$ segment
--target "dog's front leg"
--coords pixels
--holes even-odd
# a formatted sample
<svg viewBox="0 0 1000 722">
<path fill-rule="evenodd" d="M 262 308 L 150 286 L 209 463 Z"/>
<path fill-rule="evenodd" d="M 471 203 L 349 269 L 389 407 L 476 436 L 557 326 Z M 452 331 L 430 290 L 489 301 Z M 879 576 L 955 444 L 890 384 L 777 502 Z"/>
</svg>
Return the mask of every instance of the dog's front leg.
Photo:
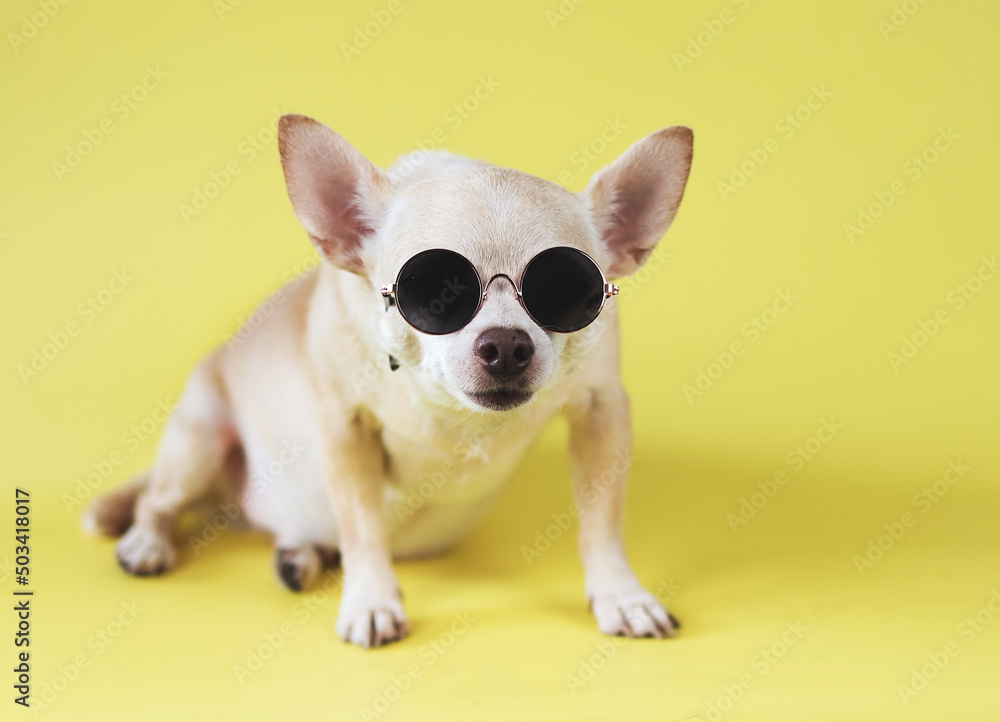
<svg viewBox="0 0 1000 722">
<path fill-rule="evenodd" d="M 625 488 L 630 465 L 632 440 L 629 401 L 624 389 L 619 386 L 611 389 L 592 389 L 565 410 L 570 428 L 571 470 L 575 496 L 580 509 L 579 545 L 585 571 L 587 599 L 602 632 L 638 637 L 649 636 L 656 637 L 673 636 L 677 622 L 635 576 L 625 553 L 622 530 Z"/>
<path fill-rule="evenodd" d="M 408 634 L 408 624 L 402 605 L 398 581 L 392 566 L 389 541 L 382 516 L 385 469 L 384 455 L 376 425 L 366 414 L 359 412 L 352 417 L 345 428 L 336 428 L 340 423 L 326 424 L 328 432 L 324 467 L 339 527 L 339 541 L 344 577 L 343 593 L 337 623 L 337 632 L 345 640 L 367 648 L 380 646 L 403 638 Z"/>
</svg>

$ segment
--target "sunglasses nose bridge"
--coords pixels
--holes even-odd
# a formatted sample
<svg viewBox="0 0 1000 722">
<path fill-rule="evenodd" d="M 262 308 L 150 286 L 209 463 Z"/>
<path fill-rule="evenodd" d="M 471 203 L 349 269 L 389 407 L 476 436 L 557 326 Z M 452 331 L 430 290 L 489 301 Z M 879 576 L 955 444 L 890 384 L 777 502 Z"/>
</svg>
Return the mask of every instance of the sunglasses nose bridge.
<svg viewBox="0 0 1000 722">
<path fill-rule="evenodd" d="M 520 301 L 521 297 L 521 292 L 517 284 L 509 275 L 502 273 L 498 273 L 491 277 L 486 283 L 483 288 L 483 292 L 482 296 L 485 301 L 490 287 L 495 280 L 499 278 L 505 279 L 509 282 L 515 293 L 516 296 Z"/>
</svg>

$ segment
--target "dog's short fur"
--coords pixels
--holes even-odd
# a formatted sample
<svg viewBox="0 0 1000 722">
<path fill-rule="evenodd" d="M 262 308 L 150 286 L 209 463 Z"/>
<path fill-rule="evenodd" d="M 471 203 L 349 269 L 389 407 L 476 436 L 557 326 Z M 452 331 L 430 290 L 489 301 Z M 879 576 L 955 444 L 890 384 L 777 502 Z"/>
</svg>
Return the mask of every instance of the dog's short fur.
<svg viewBox="0 0 1000 722">
<path fill-rule="evenodd" d="M 574 246 L 594 257 L 610 279 L 630 275 L 644 262 L 673 219 L 684 191 L 692 156 L 692 131 L 680 126 L 660 130 L 636 143 L 578 194 L 530 175 L 441 153 L 403 159 L 398 166 L 412 172 L 381 172 L 333 130 L 305 116 L 285 115 L 278 130 L 281 158 L 294 211 L 327 262 L 285 292 L 272 314 L 239 345 L 215 351 L 196 367 L 166 428 L 152 470 L 92 505 L 87 517 L 89 528 L 123 536 L 117 546 L 118 561 L 131 575 L 157 575 L 172 567 L 177 556 L 171 534 L 180 510 L 219 495 L 238 505 L 249 526 L 274 534 L 278 575 L 291 589 L 304 589 L 339 552 L 346 577 L 336 631 L 346 640 L 371 648 L 404 637 L 408 625 L 391 559 L 433 554 L 453 544 L 479 520 L 546 421 L 559 411 L 569 419 L 572 479 L 580 512 L 579 544 L 586 575 L 586 594 L 601 631 L 636 636 L 673 636 L 676 621 L 639 582 L 626 559 L 621 530 L 627 459 L 631 444 L 629 404 L 620 379 L 616 299 L 583 331 L 562 335 L 545 332 L 527 316 L 506 279 L 495 279 L 477 317 L 456 333 L 434 337 L 414 331 L 380 295 L 380 285 L 392 283 L 402 263 L 421 249 L 450 248 L 470 259 L 484 279 L 502 273 L 517 279 L 529 259 L 548 246 Z M 478 336 L 491 328 L 526 334 L 535 350 L 526 371 L 511 383 L 489 376 L 473 349 Z"/>
</svg>

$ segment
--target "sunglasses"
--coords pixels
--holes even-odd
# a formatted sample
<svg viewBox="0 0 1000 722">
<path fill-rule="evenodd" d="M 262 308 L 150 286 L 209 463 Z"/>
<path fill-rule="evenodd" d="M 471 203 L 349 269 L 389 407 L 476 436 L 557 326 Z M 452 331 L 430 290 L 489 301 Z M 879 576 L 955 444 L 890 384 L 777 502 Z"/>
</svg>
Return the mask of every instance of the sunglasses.
<svg viewBox="0 0 1000 722">
<path fill-rule="evenodd" d="M 619 286 L 607 282 L 598 264 L 584 252 L 570 247 L 556 247 L 542 251 L 529 261 L 518 283 L 504 273 L 493 275 L 485 284 L 473 264 L 463 256 L 451 250 L 433 249 L 418 253 L 403 264 L 394 284 L 380 288 L 389 305 L 395 304 L 403 319 L 416 330 L 432 335 L 455 333 L 473 320 L 487 297 L 488 288 L 496 278 L 503 278 L 510 282 L 521 305 L 534 322 L 548 332 L 571 333 L 585 328 L 597 318 L 607 298 L 618 294 Z"/>
</svg>

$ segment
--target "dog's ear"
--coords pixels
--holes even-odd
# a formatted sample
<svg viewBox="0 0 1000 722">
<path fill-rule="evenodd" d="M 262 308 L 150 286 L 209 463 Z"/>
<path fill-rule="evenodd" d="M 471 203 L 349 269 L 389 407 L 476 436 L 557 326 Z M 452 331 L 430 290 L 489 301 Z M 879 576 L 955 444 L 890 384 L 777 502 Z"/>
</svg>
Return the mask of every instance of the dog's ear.
<svg viewBox="0 0 1000 722">
<path fill-rule="evenodd" d="M 594 176 L 583 193 L 591 208 L 603 241 L 613 260 L 607 274 L 612 278 L 631 275 L 644 263 L 672 222 L 682 198 L 691 165 L 693 149 L 693 131 L 685 126 L 674 126 L 656 132 L 635 143 L 617 160 Z"/>
<path fill-rule="evenodd" d="M 332 264 L 349 271 L 363 275 L 362 248 L 364 242 L 374 231 L 391 191 L 391 184 L 387 176 L 337 133 L 314 119 L 300 115 L 291 114 L 280 117 L 278 132 L 279 149 L 288 192 L 296 215 L 316 246 Z"/>
</svg>

